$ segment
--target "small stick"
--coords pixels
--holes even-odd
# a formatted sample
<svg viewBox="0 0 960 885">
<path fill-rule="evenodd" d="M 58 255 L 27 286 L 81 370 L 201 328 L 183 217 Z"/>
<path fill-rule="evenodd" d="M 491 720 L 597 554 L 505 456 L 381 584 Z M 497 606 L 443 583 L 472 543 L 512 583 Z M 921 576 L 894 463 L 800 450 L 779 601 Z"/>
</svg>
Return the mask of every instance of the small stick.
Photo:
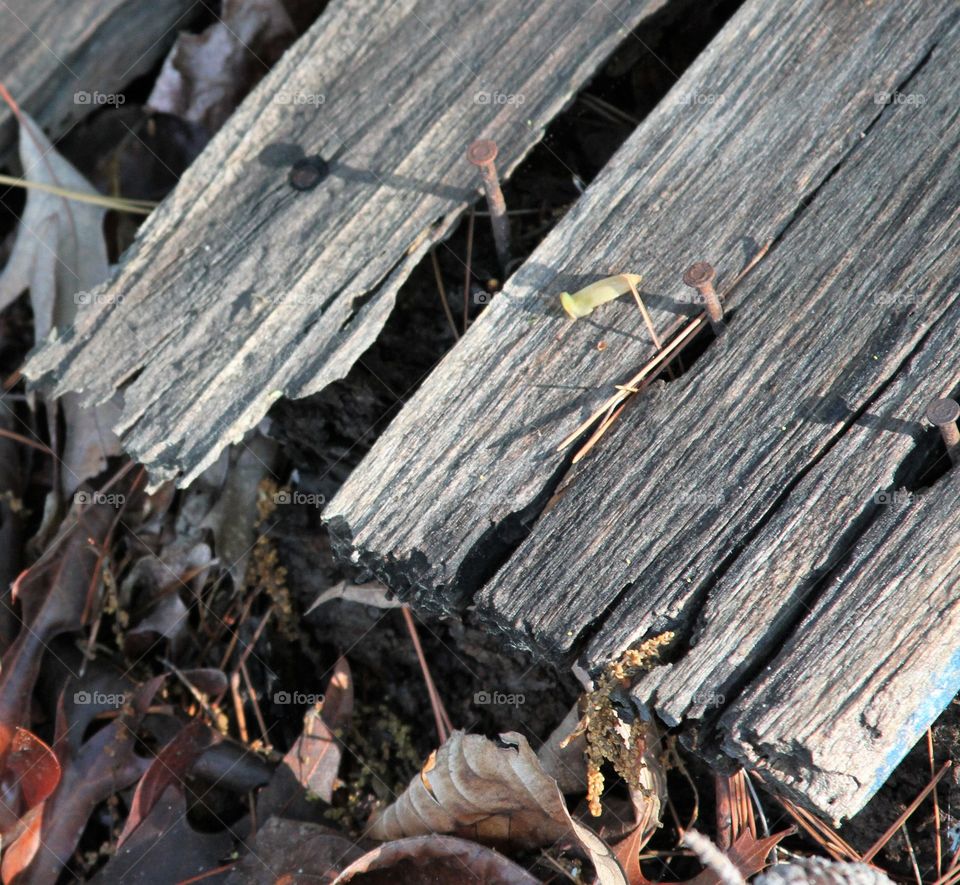
<svg viewBox="0 0 960 885">
<path fill-rule="evenodd" d="M 240 675 L 239 670 L 232 672 L 230 679 L 230 684 L 239 733 L 242 743 L 249 744 L 249 737 L 243 705 L 239 692 Z"/>
<path fill-rule="evenodd" d="M 450 309 L 442 280 L 438 261 L 436 257 L 435 249 L 431 248 L 430 253 L 439 295 L 446 317 L 454 336 L 455 340 L 459 340 L 460 336 Z"/>
<path fill-rule="evenodd" d="M 672 357 L 673 353 L 679 349 L 705 322 L 705 317 L 701 315 L 693 320 L 682 332 L 651 360 L 632 378 L 623 385 L 618 386 L 619 392 L 609 399 L 560 443 L 555 451 L 561 451 L 571 444 L 580 436 L 600 417 L 612 407 L 617 405 L 630 396 L 626 389 L 634 388 L 651 373 Z"/>
<path fill-rule="evenodd" d="M 804 831 L 835 860 L 842 861 L 858 862 L 862 860 L 858 852 L 829 827 L 816 817 L 805 810 L 795 805 L 789 800 L 781 796 L 776 796 L 777 800 L 794 819 Z"/>
<path fill-rule="evenodd" d="M 463 334 L 466 334 L 468 328 L 469 306 L 471 275 L 472 252 L 474 233 L 475 209 L 471 207 L 468 221 L 467 242 L 465 269 L 465 281 L 463 303 Z"/>
<path fill-rule="evenodd" d="M 869 863 L 887 843 L 901 826 L 912 814 L 930 792 L 934 790 L 937 784 L 952 766 L 952 761 L 948 760 L 920 793 L 877 841 L 862 857 L 863 863 Z"/>
<path fill-rule="evenodd" d="M 402 605 L 402 612 L 416 652 L 423 674 L 435 719 L 440 744 L 445 743 L 453 729 L 452 724 L 439 696 L 428 667 L 422 648 L 414 620 L 408 605 Z"/>
<path fill-rule="evenodd" d="M 264 748 L 268 749 L 271 747 L 268 737 L 268 730 L 262 715 L 257 697 L 245 663 L 240 665 L 240 670 L 250 698 L 262 737 Z"/>
<path fill-rule="evenodd" d="M 632 276 L 628 275 L 627 280 L 631 291 L 643 318 L 645 324 L 656 349 L 660 351 L 664 348 L 656 332 L 651 318 L 634 283 Z"/>
<path fill-rule="evenodd" d="M 935 834 L 935 851 L 937 876 L 938 880 L 942 874 L 942 849 L 940 829 L 940 811 L 937 791 L 935 789 L 932 796 L 933 802 L 933 811 Z M 935 760 L 932 730 L 929 726 L 926 733 L 927 741 L 928 757 L 931 776 L 935 776 Z"/>
<path fill-rule="evenodd" d="M 93 194 L 41 182 L 0 174 L 0 185 L 6 185 L 31 190 L 37 190 L 76 201 L 95 205 L 116 211 L 136 214 L 149 215 L 159 204 L 153 201 L 139 200 L 130 198 L 110 197 L 99 194 Z"/>
<path fill-rule="evenodd" d="M 914 850 L 905 824 L 904 823 L 901 827 L 903 837 L 906 843 L 908 851 L 911 861 L 917 885 L 923 885 L 922 879 L 917 862 Z"/>
<path fill-rule="evenodd" d="M 626 407 L 626 402 L 624 402 L 617 408 L 612 405 L 607 415 L 599 425 L 597 429 L 591 436 L 581 449 L 576 453 L 571 464 L 576 464 L 586 456 L 617 419 Z"/>
</svg>

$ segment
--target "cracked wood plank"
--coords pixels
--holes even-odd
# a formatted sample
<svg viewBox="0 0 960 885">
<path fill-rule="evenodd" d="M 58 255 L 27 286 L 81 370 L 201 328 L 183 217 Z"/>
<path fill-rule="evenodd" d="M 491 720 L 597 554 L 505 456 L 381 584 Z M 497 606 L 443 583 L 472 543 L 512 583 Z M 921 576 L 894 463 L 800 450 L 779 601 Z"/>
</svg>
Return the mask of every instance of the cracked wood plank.
<svg viewBox="0 0 960 885">
<path fill-rule="evenodd" d="M 857 811 L 874 794 L 960 690 L 960 527 L 955 516 L 960 493 L 960 472 L 954 470 L 922 494 L 894 496 L 857 545 L 850 562 L 842 568 L 781 652 L 721 721 L 725 750 L 783 791 L 803 799 L 836 821 Z M 949 344 L 956 343 L 960 317 L 954 312 Z M 952 364 L 940 363 L 958 385 L 955 352 Z"/>
<path fill-rule="evenodd" d="M 147 466 L 154 481 L 177 477 L 185 486 L 230 442 L 238 440 L 280 396 L 303 397 L 344 376 L 375 338 L 392 309 L 399 286 L 429 247 L 447 233 L 467 205 L 477 197 L 480 178 L 464 158 L 468 143 L 481 136 L 497 139 L 501 176 L 509 172 L 539 139 L 546 125 L 634 26 L 663 7 L 668 0 L 594 2 L 590 0 L 525 0 L 515 3 L 343 0 L 335 1 L 249 96 L 144 227 L 112 281 L 92 295 L 74 328 L 36 353 L 24 371 L 33 378 L 55 383 L 55 393 L 80 390 L 90 405 L 123 391 L 124 409 L 117 429 L 126 450 Z M 329 176 L 310 192 L 293 191 L 286 182 L 292 159 L 318 153 L 329 161 Z M 477 100 L 482 95 L 522 96 L 522 101 Z"/>
<path fill-rule="evenodd" d="M 922 485 L 945 456 L 936 431 L 922 423 L 928 401 L 960 390 L 960 183 L 939 173 L 959 151 L 960 24 L 955 24 L 889 107 L 757 270 L 734 293 L 729 329 L 684 376 L 625 417 L 569 482 L 557 502 L 477 600 L 478 612 L 514 631 L 531 628 L 540 644 L 566 651 L 565 632 L 571 620 L 597 619 L 582 661 L 594 669 L 640 639 L 669 628 L 681 634 L 678 660 L 645 677 L 633 694 L 672 724 L 710 715 L 710 707 L 733 700 L 733 710 L 721 720 L 724 749 L 803 803 L 838 820 L 860 809 L 960 688 L 960 605 L 954 588 L 960 576 L 960 527 L 956 520 L 957 471 L 912 499 L 902 484 Z"/>
<path fill-rule="evenodd" d="M 803 204 L 848 153 L 882 111 L 875 93 L 893 92 L 928 53 L 953 12 L 918 2 L 864 5 L 815 0 L 781 6 L 753 0 L 742 7 L 505 288 L 400 413 L 325 512 L 338 549 L 423 606 L 452 610 L 465 606 L 525 536 L 565 470 L 569 456 L 556 453 L 557 444 L 654 353 L 635 308 L 628 298 L 571 325 L 559 309 L 556 295 L 617 271 L 644 273 L 643 295 L 659 329 L 696 309 L 678 278 L 691 261 L 708 257 L 719 269 L 721 283 L 734 277 L 764 243 L 780 235 Z M 547 539 L 544 554 L 565 546 L 582 564 L 572 572 L 585 582 L 571 593 L 567 576 L 550 567 L 517 582 L 518 594 L 483 595 L 511 639 L 560 658 L 571 654 L 578 638 L 633 578 L 617 568 L 594 583 L 594 558 L 604 546 L 596 540 L 613 522 L 610 510 L 584 511 L 565 536 Z M 653 453 L 631 448 L 637 461 L 649 460 Z"/>
<path fill-rule="evenodd" d="M 173 0 L 158 4 L 145 4 L 137 0 L 98 0 L 66 3 L 55 0 L 8 0 L 0 5 L 0 80 L 20 106 L 54 138 L 63 134 L 71 125 L 89 113 L 94 105 L 74 100 L 77 93 L 112 95 L 121 94 L 123 87 L 149 70 L 174 42 L 178 29 L 186 27 L 203 8 L 199 0 Z M 6 165 L 13 156 L 17 138 L 15 121 L 8 106 L 0 102 L 0 165 Z"/>
<path fill-rule="evenodd" d="M 842 400 L 856 415 L 892 377 L 952 301 L 960 280 L 950 226 L 955 224 L 958 191 L 951 178 L 934 174 L 953 156 L 955 94 L 941 85 L 922 106 L 893 105 L 820 192 L 775 250 L 733 294 L 730 332 L 709 348 L 690 371 L 622 417 L 592 455 L 572 471 L 555 503 L 475 601 L 479 609 L 509 631 L 529 631 L 529 641 L 554 658 L 568 657 L 586 640 L 585 665 L 595 669 L 644 636 L 669 629 L 686 631 L 715 580 L 780 505 L 791 484 L 810 470 L 844 433 L 850 418 L 833 412 L 814 420 L 808 404 L 823 397 Z M 877 294 L 909 292 L 913 304 L 888 303 Z"/>
</svg>

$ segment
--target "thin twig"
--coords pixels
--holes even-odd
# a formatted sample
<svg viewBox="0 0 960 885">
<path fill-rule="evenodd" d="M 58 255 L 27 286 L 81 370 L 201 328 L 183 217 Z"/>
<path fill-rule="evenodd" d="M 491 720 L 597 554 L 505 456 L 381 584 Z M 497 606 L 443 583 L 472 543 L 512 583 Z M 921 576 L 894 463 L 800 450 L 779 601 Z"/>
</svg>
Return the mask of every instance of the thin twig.
<svg viewBox="0 0 960 885">
<path fill-rule="evenodd" d="M 20 443 L 36 449 L 53 457 L 54 454 L 50 448 L 44 444 L 32 440 L 18 433 L 0 428 L 0 436 L 8 438 Z"/>
<path fill-rule="evenodd" d="M 938 880 L 942 875 L 942 849 L 940 827 L 940 811 L 937 791 L 934 789 L 932 797 L 933 801 L 933 816 L 935 835 L 935 852 L 937 876 Z M 928 757 L 931 776 L 935 776 L 935 760 L 932 729 L 928 727 L 927 732 L 927 739 Z"/>
<path fill-rule="evenodd" d="M 5 185 L 27 189 L 31 189 L 45 192 L 76 201 L 100 206 L 120 212 L 147 215 L 159 204 L 151 201 L 107 196 L 82 192 L 56 185 L 0 174 L 0 185 Z"/>
<path fill-rule="evenodd" d="M 463 303 L 463 334 L 466 334 L 468 328 L 469 306 L 469 301 L 471 282 L 471 273 L 472 253 L 474 234 L 475 210 L 473 206 L 471 208 L 468 220 L 467 241 L 465 268 L 465 279 Z"/>
<path fill-rule="evenodd" d="M 920 793 L 877 841 L 862 857 L 864 863 L 868 863 L 887 843 L 893 835 L 912 814 L 930 792 L 934 790 L 937 784 L 952 766 L 952 761 L 948 760 Z"/>
<path fill-rule="evenodd" d="M 269 749 L 271 748 L 268 737 L 268 730 L 262 715 L 257 697 L 245 663 L 240 666 L 240 671 L 247 689 L 261 733 L 261 736 L 264 748 Z"/>
<path fill-rule="evenodd" d="M 625 275 L 633 296 L 639 309 L 652 341 L 657 351 L 661 351 L 663 346 L 657 334 L 651 317 L 633 281 L 632 275 L 626 273 Z"/>
<path fill-rule="evenodd" d="M 247 728 L 245 713 L 243 707 L 242 699 L 239 692 L 240 676 L 239 669 L 230 675 L 230 684 L 240 739 L 245 744 L 249 744 L 249 736 Z"/>
<path fill-rule="evenodd" d="M 777 799 L 803 830 L 835 860 L 856 862 L 861 860 L 860 854 L 832 829 L 818 818 L 781 796 L 777 796 Z"/>
<path fill-rule="evenodd" d="M 909 855 L 914 872 L 917 885 L 923 885 L 922 879 L 917 862 L 914 850 L 905 824 L 904 823 L 901 827 L 903 837 L 906 843 Z"/>
<path fill-rule="evenodd" d="M 455 339 L 459 340 L 460 336 L 447 300 L 444 286 L 442 280 L 438 261 L 436 255 L 435 248 L 431 248 L 430 253 L 439 295 L 443 309 Z"/>
<path fill-rule="evenodd" d="M 623 385 L 618 385 L 618 392 L 605 402 L 558 445 L 557 451 L 561 451 L 571 444 L 592 426 L 594 422 L 610 409 L 618 405 L 630 396 L 629 389 L 635 388 L 648 376 L 673 357 L 674 353 L 683 347 L 693 334 L 701 328 L 706 321 L 706 315 L 702 314 L 696 318 L 685 328 L 635 375 Z"/>
<path fill-rule="evenodd" d="M 445 743 L 453 727 L 432 678 L 422 647 L 412 614 L 408 605 L 402 605 L 402 612 L 416 652 L 423 674 L 435 719 L 440 744 Z"/>
</svg>

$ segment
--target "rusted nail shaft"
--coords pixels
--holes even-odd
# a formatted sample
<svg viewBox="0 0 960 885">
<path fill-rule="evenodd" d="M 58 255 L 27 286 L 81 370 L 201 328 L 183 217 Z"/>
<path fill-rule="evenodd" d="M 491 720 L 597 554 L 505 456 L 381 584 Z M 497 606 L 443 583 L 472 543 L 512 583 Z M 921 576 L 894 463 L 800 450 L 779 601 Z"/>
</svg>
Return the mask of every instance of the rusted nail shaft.
<svg viewBox="0 0 960 885">
<path fill-rule="evenodd" d="M 715 335 L 720 336 L 726 328 L 723 322 L 723 307 L 715 290 L 713 282 L 716 276 L 715 270 L 708 262 L 700 261 L 690 266 L 683 274 L 683 282 L 688 286 L 697 290 L 704 302 L 706 311 Z"/>
<path fill-rule="evenodd" d="M 957 420 L 960 415 L 960 405 L 955 400 L 948 398 L 933 400 L 926 409 L 926 419 L 939 428 L 948 454 L 953 465 L 960 463 L 960 432 L 957 425 Z"/>
<path fill-rule="evenodd" d="M 480 170 L 489 211 L 496 250 L 501 269 L 505 274 L 509 260 L 509 220 L 507 214 L 505 201 L 496 170 L 495 161 L 497 154 L 497 145 L 493 140 L 482 139 L 474 142 L 467 151 L 467 160 Z"/>
</svg>

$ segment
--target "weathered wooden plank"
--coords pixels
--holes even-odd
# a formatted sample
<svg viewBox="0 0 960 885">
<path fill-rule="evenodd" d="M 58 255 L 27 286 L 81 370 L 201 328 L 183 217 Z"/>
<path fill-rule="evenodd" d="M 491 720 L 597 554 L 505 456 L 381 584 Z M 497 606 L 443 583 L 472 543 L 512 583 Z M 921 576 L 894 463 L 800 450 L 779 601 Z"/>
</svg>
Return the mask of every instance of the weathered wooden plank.
<svg viewBox="0 0 960 885">
<path fill-rule="evenodd" d="M 694 308 L 678 279 L 685 264 L 706 256 L 717 265 L 722 281 L 731 279 L 763 243 L 781 234 L 797 211 L 883 110 L 874 95 L 894 91 L 934 44 L 953 12 L 920 3 L 880 3 L 867 7 L 829 0 L 809 0 L 787 6 L 751 1 L 742 8 L 629 141 L 398 416 L 326 511 L 332 535 L 344 551 L 419 604 L 454 609 L 468 602 L 527 531 L 566 465 L 556 445 L 653 352 L 634 307 L 627 299 L 572 325 L 559 311 L 556 293 L 626 269 L 644 273 L 644 296 L 660 328 Z M 639 573 L 624 550 L 606 572 L 594 557 L 617 517 L 604 503 L 586 511 L 558 537 L 539 531 L 523 564 L 536 569 L 523 582 L 509 564 L 510 577 L 482 597 L 512 638 L 561 658 L 572 651 L 586 628 Z M 643 463 L 668 454 L 676 437 L 648 452 L 631 442 L 630 459 Z M 680 403 L 687 380 L 671 391 L 671 404 Z M 643 498 L 644 486 L 636 482 L 629 495 Z M 539 570 L 552 555 L 558 567 Z"/>
<path fill-rule="evenodd" d="M 617 427 L 478 600 L 478 606 L 514 629 L 530 624 L 540 644 L 563 648 L 567 614 L 603 616 L 584 661 L 595 668 L 633 642 L 664 629 L 680 630 L 680 660 L 651 674 L 633 693 L 673 723 L 731 699 L 796 630 L 786 649 L 723 720 L 726 750 L 765 772 L 774 784 L 838 820 L 859 810 L 960 687 L 960 605 L 954 590 L 960 567 L 960 528 L 953 517 L 958 487 L 954 473 L 905 508 L 889 505 L 901 484 L 929 471 L 934 431 L 920 423 L 928 401 L 960 387 L 957 341 L 960 330 L 960 183 L 939 173 L 960 150 L 960 108 L 955 96 L 960 73 L 960 25 L 954 26 L 855 151 L 824 186 L 768 259 L 734 294 L 731 328 L 685 376 Z M 855 551 L 816 603 L 818 585 L 864 531 Z"/>
<path fill-rule="evenodd" d="M 102 100 L 123 101 L 122 88 L 149 69 L 173 44 L 177 29 L 186 27 L 204 7 L 198 0 L 171 0 L 157 4 L 145 4 L 136 0 L 87 0 L 83 2 L 63 2 L 59 0 L 8 0 L 0 5 L 0 79 L 21 107 L 53 137 L 59 136 Z M 5 103 L 0 103 L 0 166 L 10 161 L 16 144 L 16 126 L 12 113 Z"/>
<path fill-rule="evenodd" d="M 575 648 L 576 626 L 605 618 L 585 656 L 594 668 L 647 634 L 669 629 L 687 630 L 716 577 L 780 505 L 789 484 L 812 468 L 846 430 L 851 416 L 835 412 L 813 419 L 808 404 L 823 397 L 840 398 L 855 415 L 886 385 L 955 297 L 960 277 L 953 235 L 958 202 L 956 181 L 936 174 L 956 150 L 956 103 L 951 89 L 942 87 L 921 109 L 896 105 L 820 193 L 785 241 L 734 294 L 731 331 L 663 394 L 624 417 L 594 455 L 575 470 L 562 495 L 477 600 L 477 605 L 510 629 L 527 629 L 541 648 L 563 656 Z M 909 292 L 914 304 L 887 304 L 873 293 Z"/>
<path fill-rule="evenodd" d="M 780 789 L 801 797 L 838 821 L 861 808 L 960 690 L 960 529 L 955 515 L 960 494 L 960 472 L 955 470 L 923 494 L 912 496 L 900 492 L 901 505 L 889 505 L 860 541 L 851 561 L 839 574 L 763 677 L 755 682 L 722 722 L 727 752 L 760 772 Z M 960 318 L 955 310 L 946 346 L 956 343 Z M 957 383 L 955 352 L 952 364 L 942 363 Z"/>
<path fill-rule="evenodd" d="M 593 2 L 589 0 L 524 0 L 516 3 L 344 0 L 334 3 L 251 94 L 145 226 L 115 278 L 91 298 L 74 329 L 39 352 L 26 367 L 27 375 L 57 378 L 57 391 L 82 390 L 90 404 L 123 390 L 125 406 L 118 430 L 125 448 L 148 467 L 154 480 L 175 477 L 187 484 L 228 442 L 238 439 L 282 395 L 301 398 L 344 375 L 375 338 L 391 309 L 398 287 L 430 245 L 446 234 L 478 189 L 478 173 L 465 160 L 466 147 L 478 136 L 497 138 L 501 174 L 506 174 L 536 142 L 548 122 L 634 25 L 665 5 L 666 0 Z M 329 163 L 329 176 L 311 191 L 297 192 L 286 184 L 292 157 L 320 153 Z"/>
</svg>

